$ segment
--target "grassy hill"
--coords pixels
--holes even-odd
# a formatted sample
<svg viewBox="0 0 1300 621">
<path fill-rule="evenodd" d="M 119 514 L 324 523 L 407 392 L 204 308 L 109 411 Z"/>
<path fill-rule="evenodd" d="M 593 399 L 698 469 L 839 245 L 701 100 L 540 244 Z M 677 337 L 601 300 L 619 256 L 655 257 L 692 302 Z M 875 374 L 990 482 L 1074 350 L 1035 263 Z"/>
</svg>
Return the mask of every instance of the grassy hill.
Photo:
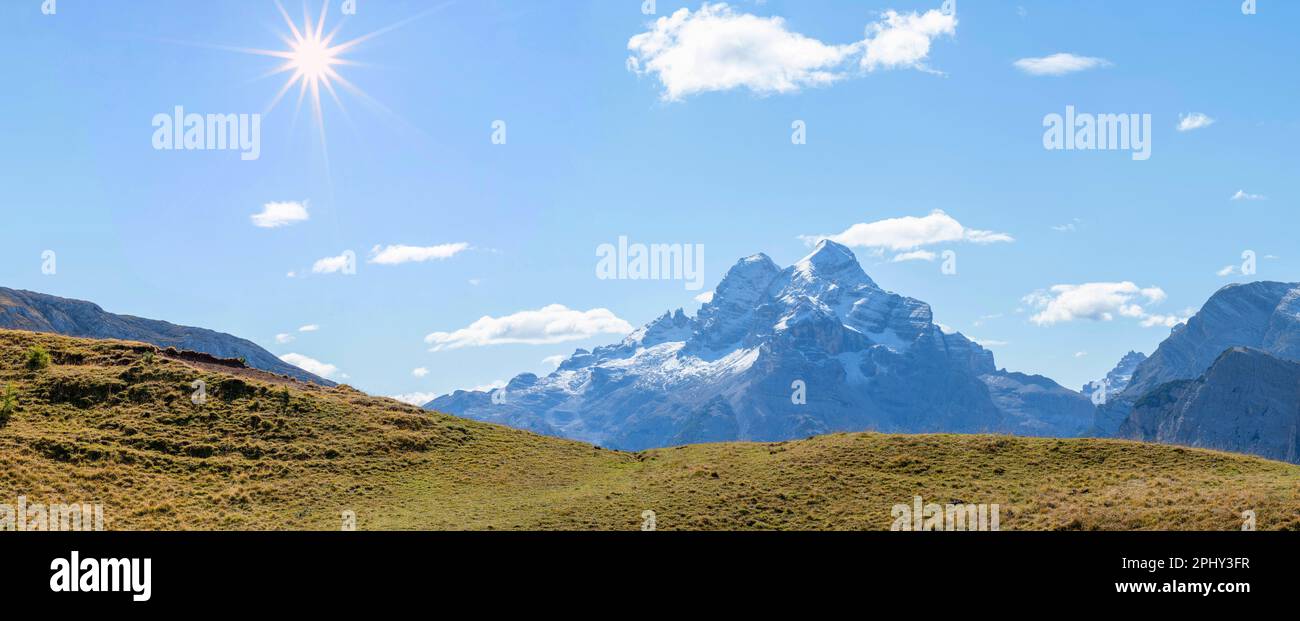
<svg viewBox="0 0 1300 621">
<path fill-rule="evenodd" d="M 434 413 L 344 387 L 325 388 L 241 367 L 239 363 L 139 344 L 0 330 L 0 395 L 12 384 L 16 403 L 0 430 L 0 503 L 15 504 L 20 494 L 38 503 L 103 503 L 108 529 L 339 529 L 341 511 L 355 511 L 361 529 L 639 529 L 643 510 L 655 510 L 659 529 L 889 529 L 893 504 L 909 504 L 915 494 L 930 502 L 999 503 L 1002 529 L 1240 529 L 1242 510 L 1256 510 L 1259 529 L 1300 529 L 1300 467 L 1246 456 L 1123 441 L 1034 439 L 997 436 L 838 434 L 791 442 L 717 444 L 624 453 Z M 191 401 L 194 380 L 206 382 L 207 401 L 199 406 Z"/>
</svg>

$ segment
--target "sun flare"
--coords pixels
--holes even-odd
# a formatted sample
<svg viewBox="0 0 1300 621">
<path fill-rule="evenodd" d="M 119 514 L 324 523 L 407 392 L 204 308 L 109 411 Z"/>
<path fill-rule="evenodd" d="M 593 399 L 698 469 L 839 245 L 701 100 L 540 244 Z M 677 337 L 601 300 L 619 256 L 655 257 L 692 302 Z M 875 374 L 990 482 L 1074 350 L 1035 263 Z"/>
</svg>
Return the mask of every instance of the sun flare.
<svg viewBox="0 0 1300 621">
<path fill-rule="evenodd" d="M 295 42 L 291 51 L 292 56 L 289 62 L 297 73 L 309 80 L 316 81 L 328 78 L 329 73 L 333 71 L 331 65 L 338 62 L 334 56 L 335 51 L 326 46 L 324 42 L 317 38 L 309 38 Z"/>
<path fill-rule="evenodd" d="M 440 11 L 451 3 L 440 3 L 408 18 L 380 29 L 337 44 L 335 39 L 343 23 L 335 25 L 328 33 L 325 28 L 330 0 L 324 0 L 319 14 L 313 19 L 305 1 L 301 25 L 291 17 L 279 0 L 275 4 L 289 31 L 280 37 L 286 47 L 277 50 L 219 46 L 224 49 L 280 59 L 281 63 L 261 77 L 269 77 L 286 73 L 290 75 L 264 111 L 269 115 L 292 90 L 298 90 L 295 117 L 305 100 L 310 102 L 321 146 L 328 156 L 325 137 L 324 116 L 322 105 L 322 90 L 334 102 L 346 118 L 347 110 L 337 91 L 341 88 L 370 107 L 394 118 L 399 118 L 388 108 L 372 98 L 340 74 L 339 67 L 362 65 L 343 56 L 365 42 Z"/>
<path fill-rule="evenodd" d="M 328 8 L 328 0 L 322 6 L 319 16 L 314 22 L 304 5 L 303 25 L 299 27 L 277 1 L 277 6 L 289 30 L 282 38 L 288 49 L 283 51 L 258 51 L 264 55 L 276 57 L 285 61 L 269 74 L 290 73 L 289 77 L 268 108 L 272 111 L 287 94 L 297 86 L 299 108 L 305 98 L 309 98 L 322 142 L 324 142 L 324 123 L 320 92 L 324 89 L 342 110 L 343 106 L 335 90 L 335 83 L 360 95 L 359 90 L 338 73 L 336 66 L 354 64 L 342 58 L 341 54 L 367 37 L 357 39 L 337 45 L 332 45 L 339 27 L 326 34 L 324 29 Z"/>
<path fill-rule="evenodd" d="M 284 61 L 265 75 L 270 76 L 288 73 L 288 77 L 267 108 L 268 114 L 293 90 L 297 89 L 297 109 L 309 100 L 323 149 L 325 142 L 324 114 L 322 106 L 322 90 L 334 101 L 345 115 L 347 111 L 336 90 L 336 85 L 364 100 L 372 101 L 367 95 L 340 74 L 336 67 L 359 64 L 342 57 L 344 53 L 384 31 L 375 32 L 338 44 L 333 43 L 341 25 L 336 25 L 328 34 L 325 30 L 329 1 L 325 0 L 317 17 L 313 19 L 304 2 L 303 17 L 301 26 L 292 19 L 278 0 L 276 5 L 289 31 L 281 37 L 286 49 L 280 50 L 245 49 L 241 51 L 277 58 Z"/>
</svg>

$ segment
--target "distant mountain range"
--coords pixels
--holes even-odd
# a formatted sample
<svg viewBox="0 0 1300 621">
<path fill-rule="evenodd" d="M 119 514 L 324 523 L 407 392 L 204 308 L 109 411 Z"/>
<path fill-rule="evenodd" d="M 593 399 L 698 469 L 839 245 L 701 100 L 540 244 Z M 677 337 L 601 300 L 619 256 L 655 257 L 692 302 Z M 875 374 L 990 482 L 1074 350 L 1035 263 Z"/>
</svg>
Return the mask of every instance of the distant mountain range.
<svg viewBox="0 0 1300 621">
<path fill-rule="evenodd" d="M 680 310 L 663 315 L 614 345 L 578 351 L 549 376 L 519 375 L 496 393 L 459 391 L 427 403 L 426 408 L 624 449 L 737 440 L 784 440 L 839 431 L 1002 433 L 1067 437 L 1079 435 L 1109 436 L 1243 452 L 1294 462 L 1300 461 L 1300 285 L 1267 281 L 1223 287 L 1187 322 L 1176 327 L 1151 356 L 1129 351 L 1105 378 L 1074 393 L 1043 377 L 997 370 L 991 353 L 958 333 L 939 329 L 927 304 L 882 290 L 864 273 L 850 249 L 825 240 L 806 258 L 783 270 L 762 253 L 742 260 L 727 273 L 709 302 L 692 318 Z"/>
<path fill-rule="evenodd" d="M 250 367 L 324 386 L 336 386 L 335 382 L 320 377 L 283 361 L 251 341 L 207 329 L 175 325 L 167 322 L 105 312 L 100 306 L 89 302 L 62 298 L 44 294 L 0 287 L 0 328 L 53 333 L 77 337 L 139 341 L 159 346 L 206 353 L 220 358 L 241 359 Z"/>
<path fill-rule="evenodd" d="M 1217 291 L 1195 315 L 1174 330 L 1149 358 L 1137 365 L 1126 388 L 1097 408 L 1096 434 L 1245 452 L 1297 463 L 1296 429 L 1300 415 L 1300 395 L 1298 391 L 1300 362 L 1300 283 L 1256 282 L 1227 286 Z"/>
<path fill-rule="evenodd" d="M 1300 364 L 1280 359 L 1262 351 L 1243 347 L 1234 347 L 1222 353 L 1202 376 L 1194 380 L 1177 380 L 1162 384 L 1146 393 L 1135 402 L 1129 416 L 1121 426 L 1117 435 L 1126 438 L 1248 453 L 1294 463 L 1300 460 L 1300 438 L 1296 435 L 1300 422 Z"/>
<path fill-rule="evenodd" d="M 1140 352 L 1130 351 L 1117 364 L 1100 382 L 1091 382 L 1083 386 L 1081 390 L 1082 394 L 1092 399 L 1095 393 L 1104 388 L 1107 399 L 1113 398 L 1124 392 L 1130 383 L 1138 365 L 1147 359 L 1146 355 Z"/>
<path fill-rule="evenodd" d="M 745 258 L 733 266 L 695 317 L 679 311 L 664 314 L 617 344 L 576 352 L 547 377 L 520 374 L 499 392 L 459 391 L 426 404 L 426 408 L 620 449 L 638 449 L 700 442 L 785 440 L 832 432 L 871 430 L 894 433 L 948 432 L 957 433 L 992 432 L 1037 436 L 1078 436 L 1092 425 L 1094 408 L 1087 398 L 1046 378 L 997 370 L 992 353 L 957 332 L 946 332 L 935 324 L 928 304 L 881 289 L 863 270 L 848 247 L 824 240 L 806 257 L 784 270 L 762 253 Z"/>
<path fill-rule="evenodd" d="M 849 248 L 824 240 L 804 259 L 783 269 L 761 253 L 741 260 L 724 277 L 708 303 L 692 318 L 680 310 L 662 315 L 616 344 L 575 352 L 547 377 L 520 374 L 498 392 L 461 391 L 430 401 L 424 408 L 626 450 L 732 440 L 777 441 L 843 431 L 993 433 L 1063 437 L 1097 435 L 1243 452 L 1300 464 L 1300 283 L 1259 282 L 1227 286 L 1216 292 L 1192 318 L 1173 329 L 1150 357 L 1130 351 L 1104 379 L 1075 393 L 1046 378 L 996 369 L 993 354 L 959 333 L 940 329 L 926 303 L 881 289 L 862 269 Z M 93 303 L 0 287 L 0 328 L 55 333 L 77 337 L 129 340 L 243 360 L 250 367 L 324 386 L 336 384 L 285 362 L 250 341 L 214 331 L 106 312 Z"/>
</svg>

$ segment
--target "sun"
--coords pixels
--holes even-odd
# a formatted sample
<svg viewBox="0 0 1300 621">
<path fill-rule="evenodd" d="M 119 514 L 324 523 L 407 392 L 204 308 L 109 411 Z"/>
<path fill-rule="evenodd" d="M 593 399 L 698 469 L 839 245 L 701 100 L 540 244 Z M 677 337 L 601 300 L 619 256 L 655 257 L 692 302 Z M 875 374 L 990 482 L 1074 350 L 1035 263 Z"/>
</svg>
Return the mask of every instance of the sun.
<svg viewBox="0 0 1300 621">
<path fill-rule="evenodd" d="M 340 75 L 336 67 L 357 64 L 342 58 L 343 53 L 373 35 L 364 36 L 335 46 L 334 42 L 339 26 L 326 35 L 325 28 L 329 2 L 325 1 L 316 20 L 312 19 L 305 5 L 302 26 L 297 25 L 277 0 L 276 4 L 289 30 L 282 38 L 287 50 L 252 50 L 256 53 L 282 59 L 283 63 L 267 75 L 289 73 L 289 77 L 268 107 L 268 112 L 274 109 L 285 96 L 296 87 L 298 91 L 298 107 L 309 98 L 321 139 L 324 144 L 324 116 L 320 94 L 324 90 L 344 110 L 335 88 L 335 84 L 364 97 L 362 92 Z"/>
<path fill-rule="evenodd" d="M 264 112 L 271 113 L 290 92 L 298 90 L 295 117 L 305 100 L 310 102 L 322 149 L 326 152 L 324 113 L 322 105 L 322 91 L 335 102 L 340 112 L 346 117 L 347 111 L 337 90 L 345 90 L 371 107 L 389 115 L 395 116 L 389 109 L 373 99 L 341 75 L 339 68 L 346 66 L 361 66 L 361 63 L 347 59 L 345 55 L 364 42 L 440 11 L 452 2 L 444 2 L 394 24 L 340 43 L 334 43 L 342 23 L 336 25 L 327 34 L 325 27 L 330 0 L 324 0 L 318 16 L 314 20 L 304 0 L 303 15 L 301 25 L 293 20 L 280 2 L 276 0 L 275 4 L 288 30 L 281 38 L 285 47 L 279 50 L 221 46 L 209 46 L 245 53 L 281 59 L 281 63 L 262 76 L 267 77 L 288 73 L 288 77 Z"/>
<path fill-rule="evenodd" d="M 313 20 L 304 1 L 302 26 L 293 20 L 280 2 L 276 0 L 276 5 L 289 31 L 281 37 L 286 49 L 274 50 L 244 49 L 240 51 L 282 59 L 282 63 L 263 77 L 288 73 L 289 77 L 275 95 L 266 112 L 270 114 L 292 90 L 298 90 L 297 109 L 306 101 L 310 103 L 323 150 L 325 146 L 324 112 L 322 105 L 322 90 L 334 101 L 343 115 L 347 113 L 337 91 L 336 85 L 382 110 L 387 110 L 342 76 L 337 67 L 361 64 L 343 57 L 345 53 L 371 38 L 405 24 L 413 19 L 337 44 L 335 39 L 342 24 L 336 25 L 329 33 L 325 31 L 329 0 L 324 0 L 319 15 Z"/>
<path fill-rule="evenodd" d="M 335 56 L 337 51 L 328 47 L 326 43 L 317 37 L 303 39 L 295 42 L 290 53 L 291 57 L 288 63 L 297 74 L 310 81 L 317 81 L 329 78 L 333 70 L 331 65 L 341 63 Z"/>
</svg>

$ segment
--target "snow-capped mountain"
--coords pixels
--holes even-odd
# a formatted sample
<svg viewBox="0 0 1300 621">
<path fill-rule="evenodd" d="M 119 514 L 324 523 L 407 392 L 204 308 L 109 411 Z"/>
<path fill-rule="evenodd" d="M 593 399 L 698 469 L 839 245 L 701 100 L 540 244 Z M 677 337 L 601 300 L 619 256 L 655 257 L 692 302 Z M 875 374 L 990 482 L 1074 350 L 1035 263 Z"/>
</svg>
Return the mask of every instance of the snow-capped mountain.
<svg viewBox="0 0 1300 621">
<path fill-rule="evenodd" d="M 1083 386 L 1081 392 L 1085 396 L 1091 398 L 1096 391 L 1104 387 L 1106 391 L 1107 399 L 1112 398 L 1125 390 L 1130 383 L 1138 365 L 1148 358 L 1143 352 L 1129 351 L 1101 381 L 1091 382 Z"/>
<path fill-rule="evenodd" d="M 1093 408 L 1088 399 L 1045 378 L 997 371 L 992 354 L 959 333 L 946 333 L 935 324 L 928 304 L 881 289 L 862 269 L 849 248 L 824 240 L 808 256 L 784 270 L 762 253 L 743 259 L 733 266 L 695 317 L 679 311 L 664 314 L 614 345 L 577 351 L 548 376 L 519 375 L 498 393 L 458 391 L 428 403 L 427 408 L 621 449 L 631 449 L 728 440 L 782 440 L 838 431 L 927 432 L 1003 432 L 1028 435 L 1080 435 L 1091 425 Z"/>
</svg>

